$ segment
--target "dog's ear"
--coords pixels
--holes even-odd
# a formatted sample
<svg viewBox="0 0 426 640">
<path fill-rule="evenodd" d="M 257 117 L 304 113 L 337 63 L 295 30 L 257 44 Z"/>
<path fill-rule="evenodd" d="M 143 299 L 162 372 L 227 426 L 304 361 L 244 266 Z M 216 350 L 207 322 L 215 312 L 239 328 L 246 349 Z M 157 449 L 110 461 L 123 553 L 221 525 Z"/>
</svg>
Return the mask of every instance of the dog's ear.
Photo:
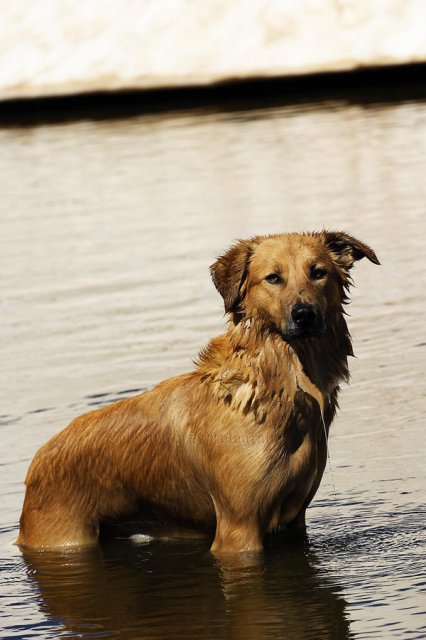
<svg viewBox="0 0 426 640">
<path fill-rule="evenodd" d="M 223 298 L 226 312 L 236 312 L 241 296 L 241 289 L 246 279 L 248 272 L 250 258 L 253 250 L 253 241 L 249 240 L 247 241 L 241 240 L 229 249 L 224 255 L 219 257 L 210 267 L 210 272 L 215 286 Z"/>
<path fill-rule="evenodd" d="M 326 245 L 332 253 L 332 256 L 336 263 L 346 269 L 350 269 L 356 261 L 366 257 L 374 264 L 381 265 L 374 251 L 369 246 L 349 235 L 343 232 L 334 232 L 324 231 L 324 240 Z"/>
</svg>

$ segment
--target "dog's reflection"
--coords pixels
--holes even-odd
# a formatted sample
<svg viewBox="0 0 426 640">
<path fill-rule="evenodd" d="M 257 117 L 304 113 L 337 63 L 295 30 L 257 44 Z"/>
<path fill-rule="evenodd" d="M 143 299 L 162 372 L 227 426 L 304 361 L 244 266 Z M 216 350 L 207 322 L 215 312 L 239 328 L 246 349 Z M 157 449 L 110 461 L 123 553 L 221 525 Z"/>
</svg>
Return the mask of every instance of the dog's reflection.
<svg viewBox="0 0 426 640">
<path fill-rule="evenodd" d="M 26 553 L 25 558 L 29 577 L 37 584 L 41 597 L 40 609 L 70 637 L 142 638 L 180 637 L 185 638 L 292 638 L 346 639 L 350 637 L 349 624 L 345 614 L 345 603 L 337 588 L 319 567 L 320 561 L 309 548 L 308 540 L 294 541 L 281 534 L 269 546 L 265 553 L 214 558 L 202 542 L 152 542 L 138 546 L 126 541 L 111 542 L 92 551 L 67 553 Z"/>
</svg>

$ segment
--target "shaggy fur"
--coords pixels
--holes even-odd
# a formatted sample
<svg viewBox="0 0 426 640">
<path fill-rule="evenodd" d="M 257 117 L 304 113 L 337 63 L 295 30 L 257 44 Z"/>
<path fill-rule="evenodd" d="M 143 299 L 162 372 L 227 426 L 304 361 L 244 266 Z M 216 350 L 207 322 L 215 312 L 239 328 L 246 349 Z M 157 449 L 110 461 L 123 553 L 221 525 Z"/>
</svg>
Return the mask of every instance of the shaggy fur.
<svg viewBox="0 0 426 640">
<path fill-rule="evenodd" d="M 194 371 L 165 381 L 149 391 L 79 417 L 38 451 L 30 467 L 26 481 L 26 492 L 17 544 L 30 548 L 53 549 L 97 544 L 101 524 L 135 515 L 157 529 L 181 528 L 213 534 L 212 550 L 217 553 L 261 550 L 265 535 L 281 525 L 304 527 L 306 509 L 318 489 L 326 462 L 328 429 L 335 414 L 340 381 L 348 381 L 347 357 L 353 352 L 343 312 L 354 262 L 364 257 L 379 265 L 376 254 L 365 244 L 344 233 L 324 231 L 317 233 L 275 235 L 240 241 L 210 267 L 214 283 L 223 298 L 229 318 L 228 332 L 212 340 L 201 353 Z"/>
</svg>

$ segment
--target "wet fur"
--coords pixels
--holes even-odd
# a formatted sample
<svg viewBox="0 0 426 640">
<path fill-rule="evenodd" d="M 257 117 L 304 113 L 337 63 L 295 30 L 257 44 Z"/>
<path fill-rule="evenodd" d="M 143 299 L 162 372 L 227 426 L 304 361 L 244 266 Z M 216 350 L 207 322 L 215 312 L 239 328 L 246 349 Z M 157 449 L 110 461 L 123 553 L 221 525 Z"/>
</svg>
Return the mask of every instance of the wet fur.
<svg viewBox="0 0 426 640">
<path fill-rule="evenodd" d="M 149 391 L 79 417 L 38 451 L 28 471 L 18 544 L 24 547 L 43 549 L 96 545 L 102 523 L 136 516 L 155 530 L 192 530 L 212 534 L 214 553 L 261 550 L 265 535 L 280 525 L 304 527 L 306 509 L 316 492 L 326 464 L 326 435 L 336 411 L 339 383 L 348 379 L 347 357 L 353 353 L 343 310 L 350 283 L 350 269 L 362 256 L 379 263 L 371 248 L 344 233 L 325 232 L 258 237 L 237 243 L 211 267 L 213 280 L 222 297 L 229 317 L 228 332 L 212 340 L 200 355 L 194 371 L 165 381 Z M 283 334 L 292 306 L 300 301 L 316 304 L 325 318 L 326 330 L 323 336 L 284 341 Z M 320 264 L 328 273 L 323 283 L 311 280 L 312 264 Z M 266 283 L 265 276 L 279 269 L 284 281 L 279 287 Z"/>
</svg>

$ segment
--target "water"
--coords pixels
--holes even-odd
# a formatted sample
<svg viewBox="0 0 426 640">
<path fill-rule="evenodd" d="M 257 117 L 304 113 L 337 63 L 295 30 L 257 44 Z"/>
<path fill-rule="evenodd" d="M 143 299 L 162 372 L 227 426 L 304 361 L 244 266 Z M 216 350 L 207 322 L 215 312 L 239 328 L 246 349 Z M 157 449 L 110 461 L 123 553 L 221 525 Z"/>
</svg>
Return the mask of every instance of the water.
<svg viewBox="0 0 426 640">
<path fill-rule="evenodd" d="M 408 100 L 387 104 L 340 100 L 232 111 L 194 110 L 102 120 L 87 120 L 0 129 L 1 221 L 1 302 L 2 330 L 0 530 L 2 637 L 15 638 L 102 637 L 111 638 L 421 638 L 425 636 L 425 437 L 424 433 L 425 291 L 426 112 L 422 101 Z M 308 537 L 302 541 L 283 536 L 270 544 L 261 558 L 234 560 L 230 565 L 218 564 L 203 541 L 145 541 L 115 540 L 92 552 L 57 555 L 34 553 L 24 557 L 13 544 L 23 498 L 25 473 L 36 449 L 80 412 L 148 388 L 161 379 L 190 369 L 199 349 L 223 328 L 222 304 L 208 276 L 208 265 L 236 238 L 262 233 L 323 228 L 347 230 L 372 246 L 383 264 L 380 268 L 363 261 L 357 265 L 349 321 L 357 357 L 351 361 L 352 382 L 341 394 L 341 409 L 330 434 L 331 466 L 308 513 Z"/>
</svg>

